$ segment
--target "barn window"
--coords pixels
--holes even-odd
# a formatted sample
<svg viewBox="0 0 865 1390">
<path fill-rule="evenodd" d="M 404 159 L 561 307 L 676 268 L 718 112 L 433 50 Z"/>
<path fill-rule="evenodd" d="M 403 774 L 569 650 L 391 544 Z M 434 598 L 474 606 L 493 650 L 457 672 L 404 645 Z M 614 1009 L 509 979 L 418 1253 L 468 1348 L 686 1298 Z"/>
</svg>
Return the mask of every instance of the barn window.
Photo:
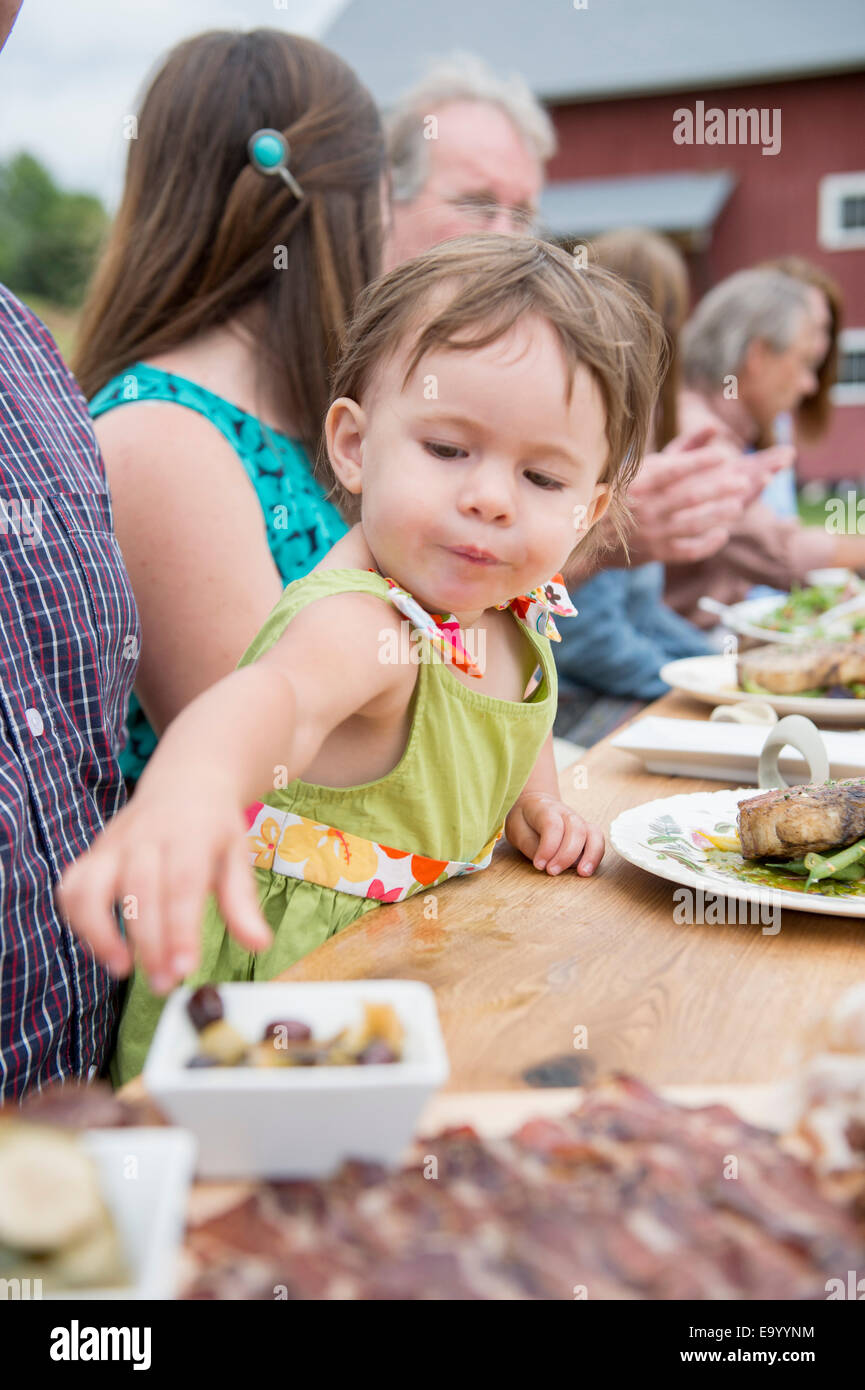
<svg viewBox="0 0 865 1390">
<path fill-rule="evenodd" d="M 859 405 L 865 404 L 865 328 L 853 328 L 842 331 L 839 341 L 838 379 L 832 393 L 834 402 L 840 405 L 846 404 Z"/>
<path fill-rule="evenodd" d="M 823 178 L 819 186 L 818 237 L 820 245 L 827 249 L 834 250 L 865 248 L 865 172 L 830 175 Z"/>
</svg>

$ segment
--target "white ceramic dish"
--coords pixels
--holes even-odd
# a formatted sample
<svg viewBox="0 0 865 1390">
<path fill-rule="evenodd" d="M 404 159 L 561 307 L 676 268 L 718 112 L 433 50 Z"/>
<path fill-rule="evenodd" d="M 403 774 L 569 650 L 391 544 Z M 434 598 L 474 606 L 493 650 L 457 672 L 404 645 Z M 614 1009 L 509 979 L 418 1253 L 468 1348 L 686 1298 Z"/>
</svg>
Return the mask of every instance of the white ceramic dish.
<svg viewBox="0 0 865 1390">
<path fill-rule="evenodd" d="M 705 703 L 716 705 L 757 699 L 772 706 L 779 715 L 802 714 L 819 724 L 827 723 L 865 727 L 865 699 L 840 699 L 762 694 L 755 696 L 737 687 L 736 656 L 710 655 L 676 660 L 663 666 L 659 674 L 669 685 Z"/>
<path fill-rule="evenodd" d="M 763 620 L 783 603 L 786 596 L 782 594 L 747 600 L 731 605 L 731 610 L 740 620 L 760 627 Z M 806 586 L 818 586 L 836 584 L 840 586 L 846 584 L 865 590 L 865 584 L 855 572 L 841 569 L 812 570 L 806 577 Z M 832 622 L 828 630 L 829 634 L 841 638 L 852 634 L 851 622 L 842 617 L 836 621 Z M 818 617 L 811 622 L 800 625 L 796 630 L 800 635 L 807 635 L 812 628 L 819 628 L 822 620 Z M 844 601 L 838 598 L 837 603 Z"/>
<path fill-rule="evenodd" d="M 69 1299 L 172 1299 L 176 1293 L 179 1272 L 178 1255 L 185 1228 L 187 1194 L 194 1170 L 195 1142 L 192 1135 L 180 1129 L 141 1127 L 84 1131 L 81 1139 L 98 1166 L 102 1193 L 116 1223 L 132 1277 L 132 1283 L 118 1287 L 79 1289 L 45 1294 L 46 1299 L 62 1300 Z"/>
<path fill-rule="evenodd" d="M 735 724 L 649 716 L 636 720 L 611 740 L 612 745 L 632 753 L 642 761 L 650 773 L 712 778 L 741 785 L 751 782 L 756 787 L 758 759 L 771 726 Z M 834 780 L 865 776 L 865 741 L 858 732 L 826 731 L 822 737 L 830 763 L 830 775 Z M 807 763 L 801 754 L 789 749 L 779 757 L 779 768 L 786 781 L 803 783 L 809 780 Z"/>
<path fill-rule="evenodd" d="M 836 884 L 831 892 L 797 891 L 745 882 L 709 859 L 707 853 L 713 848 L 704 839 L 701 845 L 701 832 L 729 833 L 736 827 L 739 801 L 758 794 L 754 788 L 741 788 L 677 795 L 648 802 L 621 813 L 610 827 L 610 841 L 621 857 L 657 876 L 683 886 L 701 890 L 708 895 L 799 911 L 858 917 L 865 917 L 865 893 L 853 894 L 854 885 Z"/>
<path fill-rule="evenodd" d="M 189 988 L 176 989 L 164 1009 L 144 1070 L 144 1085 L 155 1102 L 174 1122 L 192 1130 L 199 1142 L 198 1174 L 206 1177 L 327 1176 L 347 1157 L 397 1164 L 427 1098 L 447 1079 L 449 1068 L 432 989 L 419 981 L 370 979 L 342 982 L 275 982 L 219 984 L 226 1019 L 251 1041 L 257 1041 L 270 1021 L 295 1018 L 310 1025 L 314 1037 L 326 1037 L 361 1020 L 363 1001 L 392 1004 L 405 1029 L 404 1061 L 384 1065 L 263 1068 L 248 1066 L 190 1069 L 185 1064 L 196 1050 L 196 1034 L 186 1012 Z"/>
</svg>

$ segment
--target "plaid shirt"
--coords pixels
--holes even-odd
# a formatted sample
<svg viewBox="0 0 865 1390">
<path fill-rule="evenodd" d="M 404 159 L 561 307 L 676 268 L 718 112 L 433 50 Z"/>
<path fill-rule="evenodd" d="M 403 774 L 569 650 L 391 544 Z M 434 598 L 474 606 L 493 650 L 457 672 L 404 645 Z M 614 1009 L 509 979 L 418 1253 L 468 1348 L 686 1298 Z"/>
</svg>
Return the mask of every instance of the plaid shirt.
<svg viewBox="0 0 865 1390">
<path fill-rule="evenodd" d="M 117 986 L 56 915 L 52 890 L 65 868 L 84 851 L 126 798 L 118 761 L 127 702 L 137 667 L 139 632 L 137 611 L 116 539 L 104 467 L 83 398 L 44 325 L 0 286 L 0 1102 L 66 1077 L 89 1077 L 101 1070 L 116 1020 Z"/>
</svg>

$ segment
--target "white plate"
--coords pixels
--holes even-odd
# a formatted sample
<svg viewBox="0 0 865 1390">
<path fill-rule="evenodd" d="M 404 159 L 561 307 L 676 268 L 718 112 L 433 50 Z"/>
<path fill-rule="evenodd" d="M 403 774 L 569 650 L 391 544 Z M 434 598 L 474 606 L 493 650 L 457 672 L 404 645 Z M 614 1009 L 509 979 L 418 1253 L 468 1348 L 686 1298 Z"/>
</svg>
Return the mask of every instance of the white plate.
<svg viewBox="0 0 865 1390">
<path fill-rule="evenodd" d="M 783 594 L 742 601 L 730 606 L 733 613 L 742 621 L 760 626 L 765 618 L 783 604 L 787 595 Z M 806 587 L 834 584 L 843 585 L 851 582 L 861 590 L 865 591 L 865 584 L 856 573 L 848 570 L 829 569 L 813 571 L 806 576 Z M 849 620 L 842 617 L 831 624 L 828 630 L 833 636 L 844 637 L 852 634 Z M 811 622 L 800 624 L 795 631 L 804 635 L 820 626 L 822 619 L 818 617 Z M 836 603 L 844 601 L 839 598 Z"/>
<path fill-rule="evenodd" d="M 779 715 L 802 714 L 819 724 L 823 722 L 865 727 L 865 699 L 835 699 L 792 695 L 752 694 L 738 688 L 735 656 L 710 655 L 676 660 L 663 666 L 660 672 L 661 679 L 674 688 L 684 692 L 705 703 L 716 705 L 757 699 L 772 706 Z"/>
<path fill-rule="evenodd" d="M 637 719 L 611 740 L 611 745 L 631 752 L 643 761 L 647 771 L 657 774 L 712 778 L 741 785 L 750 781 L 756 786 L 759 755 L 772 726 L 646 716 Z M 822 737 L 830 763 L 830 776 L 837 780 L 865 775 L 865 741 L 858 732 L 826 731 Z M 788 748 L 779 759 L 779 769 L 787 782 L 808 782 L 808 766 L 802 755 Z"/>
<path fill-rule="evenodd" d="M 712 845 L 700 846 L 700 832 L 716 832 L 719 826 L 736 827 L 739 801 L 756 795 L 754 788 L 739 788 L 712 792 L 684 794 L 655 800 L 632 808 L 617 817 L 610 828 L 610 841 L 617 852 L 629 862 L 657 876 L 681 885 L 702 890 L 705 894 L 793 910 L 847 916 L 865 916 L 865 892 L 854 894 L 849 891 L 853 885 L 837 885 L 841 891 L 805 892 L 744 882 L 729 871 L 725 871 L 706 856 Z"/>
<path fill-rule="evenodd" d="M 169 1299 L 175 1296 L 179 1273 L 178 1255 L 185 1228 L 187 1195 L 193 1172 L 196 1146 L 192 1135 L 178 1128 L 126 1127 L 83 1131 L 82 1142 L 97 1164 L 103 1197 L 115 1221 L 133 1280 L 129 1285 L 99 1289 L 73 1289 L 44 1295 L 48 1299 Z"/>
</svg>

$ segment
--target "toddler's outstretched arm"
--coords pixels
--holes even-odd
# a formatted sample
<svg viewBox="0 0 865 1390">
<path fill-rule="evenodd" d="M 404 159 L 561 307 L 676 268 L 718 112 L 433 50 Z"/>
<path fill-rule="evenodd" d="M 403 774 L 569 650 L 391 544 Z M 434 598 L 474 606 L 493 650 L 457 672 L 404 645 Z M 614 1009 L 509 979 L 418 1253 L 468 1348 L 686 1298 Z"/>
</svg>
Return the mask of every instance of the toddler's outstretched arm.
<svg viewBox="0 0 865 1390">
<path fill-rule="evenodd" d="M 75 931 L 114 974 L 127 975 L 137 953 L 155 991 L 162 994 L 197 966 L 203 905 L 209 892 L 216 894 L 228 931 L 251 951 L 267 947 L 272 936 L 260 913 L 245 847 L 243 809 L 274 783 L 274 767 L 281 766 L 286 781 L 299 777 L 312 762 L 329 734 L 351 714 L 373 715 L 385 694 L 406 680 L 406 666 L 379 661 L 384 611 L 380 598 L 354 593 L 323 598 L 301 611 L 270 650 L 255 663 L 232 673 L 192 702 L 168 727 L 128 806 L 99 835 L 88 852 L 67 869 L 57 890 L 58 905 Z M 134 913 L 125 913 L 128 941 L 117 931 L 113 903 L 134 903 Z"/>
<path fill-rule="evenodd" d="M 505 832 L 510 843 L 532 861 L 535 867 L 554 875 L 575 864 L 580 875 L 589 876 L 598 865 L 605 851 L 604 837 L 599 827 L 586 821 L 560 798 L 552 732 L 544 745 L 527 783 L 506 819 Z"/>
</svg>

